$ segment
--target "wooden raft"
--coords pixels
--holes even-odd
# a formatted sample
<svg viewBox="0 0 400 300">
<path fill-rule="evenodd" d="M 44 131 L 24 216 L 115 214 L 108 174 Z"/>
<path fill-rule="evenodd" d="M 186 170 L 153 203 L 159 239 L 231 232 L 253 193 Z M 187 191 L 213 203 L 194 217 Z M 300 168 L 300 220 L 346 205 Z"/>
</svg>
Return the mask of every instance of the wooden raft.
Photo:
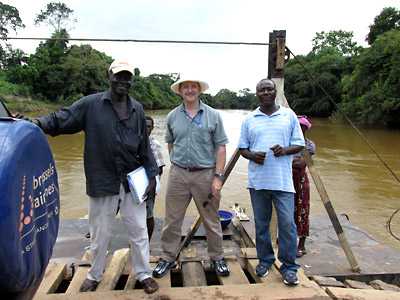
<svg viewBox="0 0 400 300">
<path fill-rule="evenodd" d="M 190 247 L 185 250 L 185 261 L 181 262 L 179 267 L 173 270 L 163 278 L 157 280 L 160 290 L 151 295 L 146 295 L 131 273 L 128 249 L 121 249 L 113 253 L 107 266 L 102 280 L 95 292 L 80 293 L 79 288 L 86 277 L 87 265 L 79 266 L 72 276 L 67 271 L 67 265 L 58 263 L 51 263 L 48 267 L 41 285 L 35 296 L 34 300 L 61 299 L 146 299 L 332 299 L 316 283 L 310 280 L 301 272 L 301 283 L 296 287 L 288 287 L 283 284 L 278 269 L 274 266 L 269 275 L 263 280 L 255 275 L 255 268 L 257 261 L 249 249 L 243 249 L 242 254 L 237 256 L 230 255 L 226 258 L 232 272 L 229 277 L 220 277 L 211 269 L 209 263 L 196 259 L 196 250 Z M 156 265 L 157 258 L 152 256 L 151 261 L 152 268 Z M 88 260 L 87 252 L 82 260 Z"/>
<path fill-rule="evenodd" d="M 219 299 L 223 300 L 246 299 L 309 299 L 378 300 L 391 300 L 400 299 L 400 292 L 393 286 L 389 286 L 382 282 L 377 287 L 360 282 L 346 280 L 342 283 L 332 278 L 319 278 L 315 276 L 310 279 L 306 276 L 303 270 L 299 268 L 298 275 L 301 284 L 295 287 L 289 287 L 283 284 L 279 269 L 280 264 L 277 260 L 266 278 L 260 278 L 256 275 L 255 268 L 258 263 L 252 226 L 241 222 L 233 222 L 235 229 L 239 234 L 238 247 L 234 249 L 228 240 L 224 245 L 225 257 L 231 270 L 230 277 L 219 277 L 210 267 L 210 263 L 204 255 L 205 245 L 200 243 L 192 243 L 182 251 L 178 267 L 160 279 L 156 279 L 160 287 L 159 291 L 150 295 L 146 295 L 132 273 L 129 256 L 129 249 L 119 249 L 109 256 L 105 272 L 102 281 L 94 292 L 79 293 L 79 289 L 85 278 L 90 265 L 90 256 L 88 252 L 83 255 L 81 264 L 71 272 L 69 267 L 65 264 L 59 263 L 49 263 L 43 281 L 34 298 L 35 300 L 66 299 L 88 300 L 101 299 L 120 300 L 137 299 L 191 299 Z M 155 267 L 158 257 L 151 257 L 150 261 L 151 267 Z"/>
</svg>

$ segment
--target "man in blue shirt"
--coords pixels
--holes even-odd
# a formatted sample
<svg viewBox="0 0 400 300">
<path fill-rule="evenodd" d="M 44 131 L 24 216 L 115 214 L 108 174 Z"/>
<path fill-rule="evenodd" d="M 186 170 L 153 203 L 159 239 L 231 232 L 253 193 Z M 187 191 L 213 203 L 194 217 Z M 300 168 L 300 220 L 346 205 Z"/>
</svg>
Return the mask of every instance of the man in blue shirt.
<svg viewBox="0 0 400 300">
<path fill-rule="evenodd" d="M 292 155 L 299 152 L 304 148 L 304 138 L 296 114 L 290 109 L 277 105 L 275 101 L 276 95 L 276 85 L 271 79 L 263 79 L 257 84 L 256 93 L 261 105 L 248 116 L 242 124 L 239 148 L 242 156 L 249 160 L 248 173 L 248 185 L 254 214 L 256 230 L 256 246 L 259 263 L 256 268 L 257 275 L 261 277 L 267 276 L 269 269 L 274 262 L 275 258 L 269 230 L 273 203 L 276 209 L 278 218 L 279 246 L 278 258 L 282 264 L 280 269 L 285 285 L 295 285 L 299 283 L 296 273 L 299 266 L 295 263 L 297 246 L 296 226 L 294 220 L 294 188 L 292 178 Z"/>
</svg>

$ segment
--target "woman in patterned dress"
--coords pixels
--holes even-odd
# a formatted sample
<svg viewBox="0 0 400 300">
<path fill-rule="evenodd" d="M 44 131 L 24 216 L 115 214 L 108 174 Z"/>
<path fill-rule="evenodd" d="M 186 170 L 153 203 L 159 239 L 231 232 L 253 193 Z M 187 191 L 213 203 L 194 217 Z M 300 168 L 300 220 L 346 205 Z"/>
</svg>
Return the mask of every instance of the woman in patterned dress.
<svg viewBox="0 0 400 300">
<path fill-rule="evenodd" d="M 306 170 L 306 165 L 303 152 L 294 157 L 293 162 L 293 180 L 296 193 L 295 196 L 295 221 L 297 228 L 297 232 L 299 239 L 297 254 L 297 258 L 306 254 L 305 244 L 306 238 L 309 234 L 309 223 L 310 201 L 310 190 L 309 181 Z M 309 152 L 312 156 L 315 152 L 315 144 L 310 140 L 305 137 L 305 132 L 311 128 L 311 121 L 305 116 L 298 116 L 299 121 L 305 138 L 306 145 L 305 150 Z"/>
</svg>

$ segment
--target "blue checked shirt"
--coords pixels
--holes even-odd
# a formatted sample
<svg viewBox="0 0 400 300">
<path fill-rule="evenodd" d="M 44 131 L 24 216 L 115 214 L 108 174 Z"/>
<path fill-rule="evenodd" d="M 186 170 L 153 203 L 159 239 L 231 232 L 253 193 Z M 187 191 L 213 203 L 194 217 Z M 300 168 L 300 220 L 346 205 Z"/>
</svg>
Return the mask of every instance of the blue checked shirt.
<svg viewBox="0 0 400 300">
<path fill-rule="evenodd" d="M 249 161 L 248 170 L 248 188 L 272 190 L 291 192 L 295 193 L 292 177 L 292 161 L 293 155 L 288 155 L 275 157 L 270 149 L 274 145 L 278 144 L 284 147 L 297 145 L 304 146 L 305 142 L 296 114 L 290 109 L 281 106 L 277 111 L 269 116 L 261 112 L 258 108 L 249 114 L 242 124 L 240 138 L 238 148 L 247 149 L 251 151 L 261 151 L 266 152 L 266 157 L 263 165 L 259 165 L 252 161 Z"/>
</svg>

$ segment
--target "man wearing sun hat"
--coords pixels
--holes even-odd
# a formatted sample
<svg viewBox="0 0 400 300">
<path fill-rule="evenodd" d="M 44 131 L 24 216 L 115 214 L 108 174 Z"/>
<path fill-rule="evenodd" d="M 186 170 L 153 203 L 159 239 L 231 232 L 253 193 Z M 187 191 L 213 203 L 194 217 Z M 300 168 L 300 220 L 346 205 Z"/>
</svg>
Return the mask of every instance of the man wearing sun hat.
<svg viewBox="0 0 400 300">
<path fill-rule="evenodd" d="M 192 198 L 193 198 L 202 219 L 206 232 L 208 244 L 208 253 L 216 273 L 222 276 L 228 276 L 230 271 L 223 257 L 222 238 L 222 231 L 218 213 L 222 183 L 222 174 L 226 159 L 226 150 L 225 146 L 228 142 L 220 114 L 214 109 L 203 103 L 199 98 L 200 94 L 209 88 L 207 83 L 194 78 L 182 78 L 171 86 L 172 90 L 182 97 L 183 103 L 171 111 L 167 117 L 166 141 L 170 155 L 171 164 L 166 195 L 165 219 L 161 239 L 162 254 L 160 260 L 153 272 L 153 277 L 163 277 L 175 264 L 175 259 L 181 238 L 181 229 L 187 208 Z"/>
<path fill-rule="evenodd" d="M 89 223 L 90 227 L 92 264 L 87 276 L 80 289 L 82 292 L 95 290 L 102 278 L 106 262 L 106 255 L 112 233 L 111 229 L 118 208 L 122 219 L 127 229 L 131 248 L 131 262 L 136 275 L 136 279 L 141 282 L 146 293 L 153 293 L 158 289 L 158 285 L 151 276 L 151 271 L 149 263 L 149 243 L 146 224 L 146 203 L 136 204 L 133 194 L 129 190 L 126 178 L 128 173 L 143 165 L 150 181 L 145 194 L 149 196 L 155 193 L 155 177 L 159 171 L 151 150 L 146 132 L 146 122 L 142 105 L 128 95 L 134 72 L 134 67 L 126 61 L 115 60 L 109 67 L 108 74 L 110 85 L 110 90 L 81 98 L 70 106 L 59 111 L 33 120 L 44 132 L 53 136 L 80 132 L 85 131 L 84 165 L 86 178 L 86 190 L 90 199 L 89 206 Z"/>
</svg>

